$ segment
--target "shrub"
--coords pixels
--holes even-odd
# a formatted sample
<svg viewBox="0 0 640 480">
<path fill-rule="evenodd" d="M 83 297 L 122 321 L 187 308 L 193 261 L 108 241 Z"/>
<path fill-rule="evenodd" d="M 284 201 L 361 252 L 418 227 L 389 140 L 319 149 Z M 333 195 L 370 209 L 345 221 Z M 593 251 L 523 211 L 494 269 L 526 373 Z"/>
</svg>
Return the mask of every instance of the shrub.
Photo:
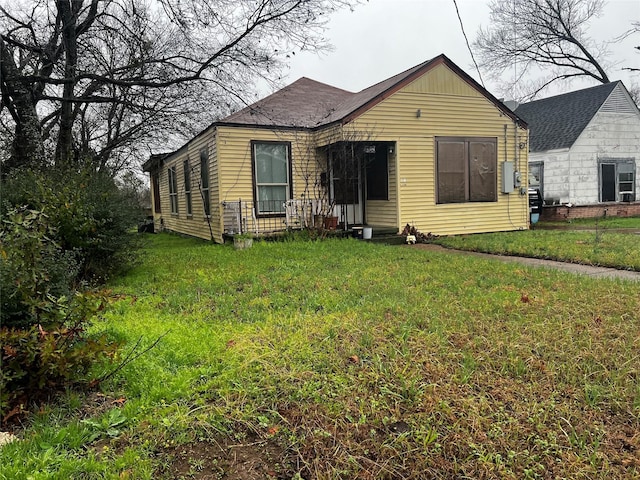
<svg viewBox="0 0 640 480">
<path fill-rule="evenodd" d="M 85 384 L 90 367 L 101 358 L 113 352 L 115 347 L 102 339 L 90 339 L 84 332 L 86 325 L 96 313 L 105 306 L 105 300 L 86 291 L 89 282 L 99 282 L 132 264 L 137 235 L 133 227 L 139 218 L 138 204 L 107 175 L 88 171 L 65 172 L 53 170 L 47 172 L 15 171 L 1 182 L 3 194 L 0 217 L 0 338 L 2 365 L 0 376 L 0 416 L 9 417 L 22 409 L 27 400 L 39 401 L 62 387 Z"/>
<path fill-rule="evenodd" d="M 115 344 L 109 342 L 103 337 L 91 339 L 84 334 L 87 319 L 91 317 L 104 306 L 104 299 L 97 298 L 90 293 L 77 294 L 70 300 L 63 298 L 59 300 L 56 314 L 65 316 L 51 329 L 46 329 L 39 325 L 24 329 L 0 327 L 0 338 L 2 365 L 0 372 L 0 417 L 7 419 L 23 410 L 27 402 L 34 403 L 45 399 L 62 388 L 88 384 L 90 380 L 88 373 L 95 362 L 112 356 L 115 351 Z"/>
<path fill-rule="evenodd" d="M 50 224 L 50 220 L 43 212 L 22 208 L 9 210 L 3 218 L 0 233 L 0 254 L 2 258 L 0 262 L 0 322 L 3 326 L 24 327 L 39 324 L 47 326 L 60 323 L 59 312 L 59 299 L 67 297 L 71 294 L 71 287 L 76 278 L 78 267 L 74 251 L 63 251 L 53 239 L 56 234 L 55 230 Z"/>
<path fill-rule="evenodd" d="M 142 212 L 130 190 L 120 189 L 113 178 L 103 173 L 89 170 L 71 171 L 53 169 L 46 172 L 14 171 L 3 182 L 3 191 L 7 192 L 4 199 L 4 210 L 25 206 L 30 209 L 40 211 L 46 215 L 53 230 L 51 236 L 62 251 L 74 257 L 77 262 L 76 281 L 102 281 L 111 275 L 125 270 L 134 262 L 138 236 L 133 228 L 142 217 Z"/>
</svg>

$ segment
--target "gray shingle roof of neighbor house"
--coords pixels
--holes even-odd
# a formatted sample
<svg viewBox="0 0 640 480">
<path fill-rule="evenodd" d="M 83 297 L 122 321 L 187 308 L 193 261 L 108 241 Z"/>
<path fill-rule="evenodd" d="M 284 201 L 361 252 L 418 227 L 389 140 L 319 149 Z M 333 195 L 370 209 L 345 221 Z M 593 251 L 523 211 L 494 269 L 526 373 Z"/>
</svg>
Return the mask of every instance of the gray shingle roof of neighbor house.
<svg viewBox="0 0 640 480">
<path fill-rule="evenodd" d="M 530 145 L 530 151 L 535 152 L 566 148 L 570 148 L 619 83 L 617 81 L 593 87 L 530 102 L 519 105 L 515 110 L 516 114 L 528 123 L 530 131 L 529 139 Z"/>
<path fill-rule="evenodd" d="M 444 55 L 440 55 L 363 90 L 359 92 L 354 93 L 303 77 L 295 82 L 265 98 L 221 120 L 216 124 L 231 125 L 244 125 L 274 127 L 313 128 L 322 127 L 338 121 L 347 121 L 360 112 L 369 108 L 420 76 L 431 67 L 444 62 L 476 88 L 482 91 L 499 109 L 522 124 L 521 120 L 459 68 Z"/>
</svg>

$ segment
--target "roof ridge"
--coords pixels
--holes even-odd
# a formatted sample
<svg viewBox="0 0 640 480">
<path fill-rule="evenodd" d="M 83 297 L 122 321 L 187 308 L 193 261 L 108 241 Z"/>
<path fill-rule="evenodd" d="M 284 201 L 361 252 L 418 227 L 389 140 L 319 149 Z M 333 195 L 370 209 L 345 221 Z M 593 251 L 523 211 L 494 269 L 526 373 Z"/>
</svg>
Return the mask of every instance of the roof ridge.
<svg viewBox="0 0 640 480">
<path fill-rule="evenodd" d="M 594 86 L 568 92 L 558 94 L 548 97 L 546 97 L 521 103 L 520 106 L 548 100 L 556 99 L 560 97 L 568 96 L 579 93 L 602 88 L 607 87 L 611 87 L 623 82 L 621 80 L 617 80 L 611 82 L 595 85 Z"/>
</svg>

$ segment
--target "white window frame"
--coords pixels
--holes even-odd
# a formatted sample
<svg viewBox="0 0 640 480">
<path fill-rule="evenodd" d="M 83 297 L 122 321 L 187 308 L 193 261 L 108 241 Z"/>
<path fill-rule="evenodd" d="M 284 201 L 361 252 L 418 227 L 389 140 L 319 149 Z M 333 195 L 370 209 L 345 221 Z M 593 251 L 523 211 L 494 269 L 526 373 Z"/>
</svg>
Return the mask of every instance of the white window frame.
<svg viewBox="0 0 640 480">
<path fill-rule="evenodd" d="M 284 203 L 292 198 L 292 183 L 291 179 L 292 175 L 291 154 L 291 142 L 253 140 L 251 142 L 252 161 L 253 175 L 253 189 L 255 210 L 257 217 L 286 216 L 286 211 Z M 258 182 L 256 171 L 257 171 L 257 148 L 261 145 L 282 145 L 285 147 L 286 163 L 286 182 L 282 183 L 270 183 Z M 273 205 L 280 208 L 262 209 L 259 192 L 261 187 L 275 187 L 285 187 L 286 191 L 286 197 L 283 201 L 281 206 Z"/>
</svg>

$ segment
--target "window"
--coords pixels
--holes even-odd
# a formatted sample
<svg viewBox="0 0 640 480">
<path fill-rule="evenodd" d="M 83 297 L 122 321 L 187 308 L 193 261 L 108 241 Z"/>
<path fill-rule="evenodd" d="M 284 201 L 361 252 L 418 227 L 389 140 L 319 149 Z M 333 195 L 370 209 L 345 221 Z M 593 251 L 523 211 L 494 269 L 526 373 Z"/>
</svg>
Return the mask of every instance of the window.
<svg viewBox="0 0 640 480">
<path fill-rule="evenodd" d="M 185 195 L 186 211 L 187 215 L 191 216 L 192 214 L 191 184 L 191 178 L 189 165 L 189 161 L 188 159 L 183 162 L 184 182 Z"/>
<path fill-rule="evenodd" d="M 203 209 L 205 217 L 210 215 L 210 206 L 209 183 L 209 161 L 207 148 L 200 151 L 200 179 L 201 193 L 203 201 Z"/>
<path fill-rule="evenodd" d="M 160 185 L 159 177 L 159 173 L 152 173 L 151 175 L 153 192 L 154 206 L 154 213 L 161 213 Z"/>
<path fill-rule="evenodd" d="M 600 202 L 635 201 L 635 159 L 619 159 L 611 158 L 609 159 L 599 159 Z"/>
<path fill-rule="evenodd" d="M 367 149 L 365 146 L 365 152 L 364 156 L 366 169 L 366 174 L 367 200 L 388 200 L 388 173 L 387 146 L 377 145 Z"/>
<path fill-rule="evenodd" d="M 529 165 L 528 184 L 529 188 L 535 189 L 539 189 L 543 195 L 543 180 L 544 166 L 543 162 L 530 162 Z"/>
<path fill-rule="evenodd" d="M 436 137 L 436 165 L 437 203 L 490 202 L 497 201 L 497 141 L 493 138 Z"/>
<path fill-rule="evenodd" d="M 261 215 L 281 215 L 285 213 L 284 203 L 291 197 L 290 166 L 290 144 L 278 142 L 258 142 L 252 141 L 252 147 L 254 182 L 254 200 L 256 207 L 256 214 Z"/>
<path fill-rule="evenodd" d="M 175 166 L 173 166 L 168 168 L 168 183 L 169 187 L 170 207 L 172 214 L 178 214 L 177 184 L 176 170 Z"/>
</svg>

